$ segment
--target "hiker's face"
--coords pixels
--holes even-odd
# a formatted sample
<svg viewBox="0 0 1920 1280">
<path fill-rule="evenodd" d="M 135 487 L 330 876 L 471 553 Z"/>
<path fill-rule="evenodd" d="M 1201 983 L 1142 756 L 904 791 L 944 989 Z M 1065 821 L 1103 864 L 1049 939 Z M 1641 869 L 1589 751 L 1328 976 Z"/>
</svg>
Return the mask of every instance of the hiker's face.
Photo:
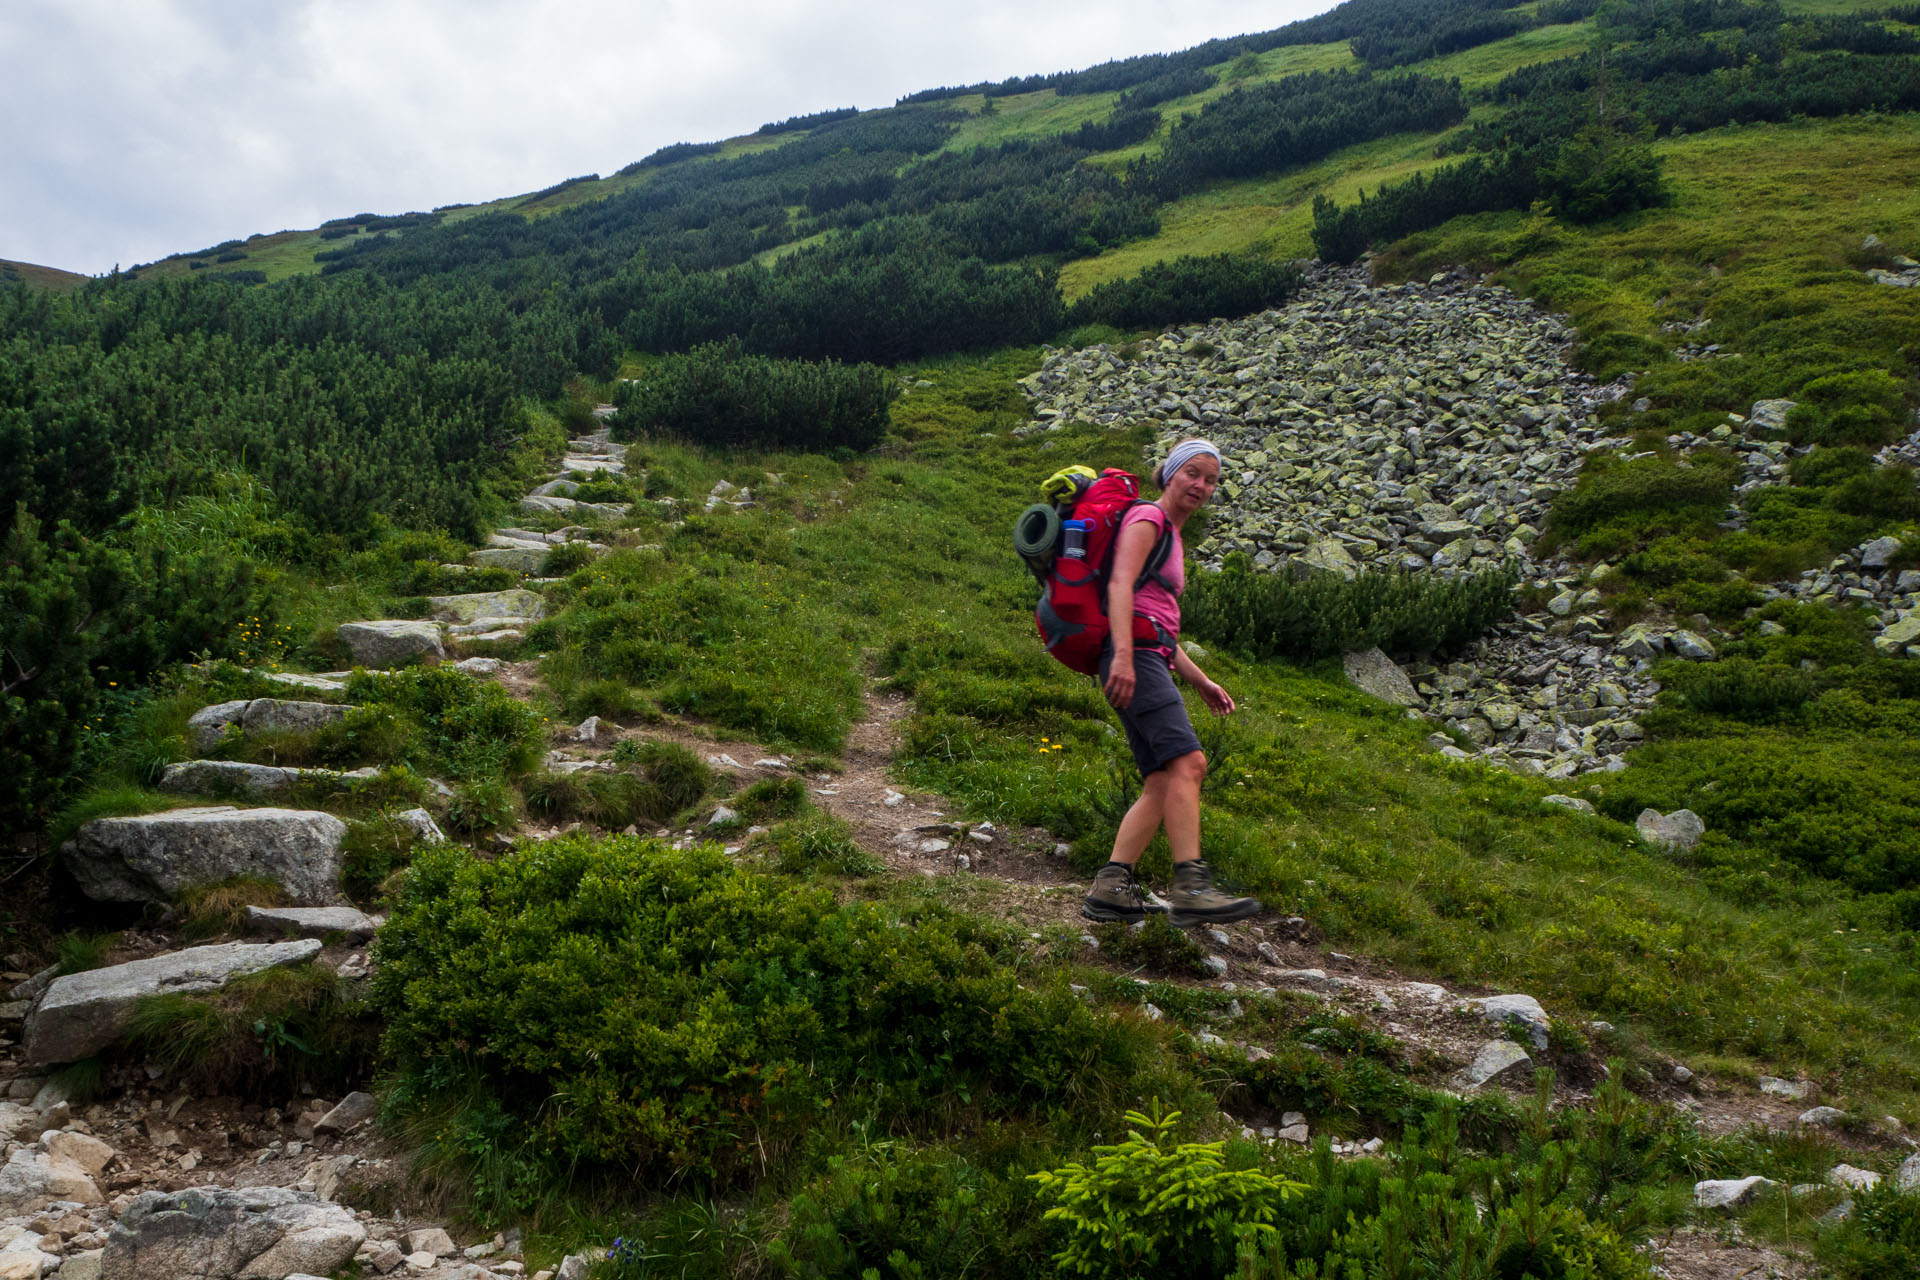
<svg viewBox="0 0 1920 1280">
<path fill-rule="evenodd" d="M 1201 454 L 1185 462 L 1166 487 L 1170 502 L 1190 510 L 1196 510 L 1210 499 L 1219 481 L 1220 467 L 1219 461 L 1211 455 Z"/>
</svg>

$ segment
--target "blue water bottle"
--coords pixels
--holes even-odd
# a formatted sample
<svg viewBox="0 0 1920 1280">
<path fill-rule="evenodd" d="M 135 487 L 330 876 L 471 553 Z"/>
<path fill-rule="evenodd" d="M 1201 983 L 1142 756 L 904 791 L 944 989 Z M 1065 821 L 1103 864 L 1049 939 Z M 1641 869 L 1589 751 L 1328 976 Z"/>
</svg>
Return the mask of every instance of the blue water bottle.
<svg viewBox="0 0 1920 1280">
<path fill-rule="evenodd" d="M 1070 519 L 1063 522 L 1063 548 L 1062 555 L 1066 558 L 1084 560 L 1086 553 L 1086 537 L 1088 526 L 1088 521 Z"/>
</svg>

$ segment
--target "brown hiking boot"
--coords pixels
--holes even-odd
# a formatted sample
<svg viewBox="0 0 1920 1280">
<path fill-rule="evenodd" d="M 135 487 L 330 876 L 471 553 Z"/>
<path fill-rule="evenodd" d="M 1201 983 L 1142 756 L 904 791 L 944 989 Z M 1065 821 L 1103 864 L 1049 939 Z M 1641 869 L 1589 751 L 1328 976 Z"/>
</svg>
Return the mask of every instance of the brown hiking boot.
<svg viewBox="0 0 1920 1280">
<path fill-rule="evenodd" d="M 1166 912 L 1169 906 L 1136 881 L 1131 868 L 1109 862 L 1100 869 L 1089 892 L 1083 902 L 1082 915 L 1091 920 L 1103 922 L 1142 920 L 1146 915 Z"/>
<path fill-rule="evenodd" d="M 1255 914 L 1262 909 L 1262 904 L 1254 898 L 1228 896 L 1214 888 L 1210 869 L 1203 860 L 1175 864 L 1171 894 L 1171 923 L 1181 927 L 1238 920 Z"/>
</svg>

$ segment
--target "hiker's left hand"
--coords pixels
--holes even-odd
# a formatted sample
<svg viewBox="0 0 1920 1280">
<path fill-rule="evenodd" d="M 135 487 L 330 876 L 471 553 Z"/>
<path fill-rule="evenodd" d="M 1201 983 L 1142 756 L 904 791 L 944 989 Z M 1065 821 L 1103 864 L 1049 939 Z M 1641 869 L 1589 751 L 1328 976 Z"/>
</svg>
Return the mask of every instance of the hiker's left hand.
<svg viewBox="0 0 1920 1280">
<path fill-rule="evenodd" d="M 1215 682 L 1208 681 L 1198 689 L 1204 701 L 1216 715 L 1225 716 L 1232 714 L 1236 708 L 1234 700 L 1226 690 Z"/>
</svg>

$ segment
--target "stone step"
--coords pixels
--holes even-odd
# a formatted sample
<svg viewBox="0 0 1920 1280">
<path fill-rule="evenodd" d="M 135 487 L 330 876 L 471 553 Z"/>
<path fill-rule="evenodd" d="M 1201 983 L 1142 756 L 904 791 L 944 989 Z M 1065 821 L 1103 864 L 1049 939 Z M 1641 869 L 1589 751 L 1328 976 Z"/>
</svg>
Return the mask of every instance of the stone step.
<svg viewBox="0 0 1920 1280">
<path fill-rule="evenodd" d="M 429 655 L 437 659 L 446 657 L 439 626 L 429 621 L 368 620 L 341 624 L 337 633 L 348 647 L 356 665 L 372 669 L 391 668 L 417 656 Z"/>
<path fill-rule="evenodd" d="M 462 640 L 469 643 L 494 643 L 517 642 L 525 639 L 525 630 L 518 628 L 506 628 L 476 634 L 461 636 Z"/>
<path fill-rule="evenodd" d="M 62 848 L 65 863 L 82 892 L 96 901 L 167 903 L 185 889 L 249 875 L 278 883 L 296 905 L 321 905 L 338 899 L 345 824 L 329 813 L 305 810 L 203 806 L 140 816 L 96 819 L 84 824 Z"/>
<path fill-rule="evenodd" d="M 529 512 L 591 513 L 616 517 L 626 515 L 630 508 L 629 503 L 589 503 L 558 496 L 530 495 L 519 503 L 520 511 Z"/>
<path fill-rule="evenodd" d="M 488 535 L 485 544 L 486 548 L 527 549 L 543 550 L 555 544 L 550 540 L 539 535 L 523 537 L 496 532 Z"/>
<path fill-rule="evenodd" d="M 563 473 L 603 471 L 618 474 L 625 474 L 624 462 L 617 457 L 606 454 L 583 453 L 575 454 L 571 453 L 561 460 L 560 469 Z"/>
<path fill-rule="evenodd" d="M 552 548 L 545 544 L 525 544 L 514 547 L 490 547 L 477 550 L 469 554 L 469 561 L 478 566 L 500 568 L 515 572 L 526 574 L 538 572 Z"/>
<path fill-rule="evenodd" d="M 199 794 L 235 791 L 258 794 L 282 790 L 296 782 L 351 783 L 376 777 L 379 771 L 371 767 L 344 772 L 331 769 L 264 765 L 235 761 L 196 760 L 167 765 L 158 784 L 159 790 L 177 794 Z"/>
<path fill-rule="evenodd" d="M 468 622 L 448 624 L 447 633 L 452 638 L 475 638 L 507 628 L 522 628 L 532 619 L 509 616 L 482 616 Z"/>
<path fill-rule="evenodd" d="M 579 491 L 580 485 L 576 482 L 563 478 L 554 478 L 535 487 L 529 494 L 530 498 L 562 497 L 570 498 Z M 524 502 L 521 509 L 525 509 Z"/>
<path fill-rule="evenodd" d="M 250 674 L 272 681 L 295 687 L 323 691 L 335 692 L 344 691 L 347 679 L 352 673 L 347 671 L 320 673 L 281 672 L 255 668 L 250 670 Z"/>
<path fill-rule="evenodd" d="M 342 719 L 347 715 L 348 707 L 335 704 L 275 699 L 254 699 L 232 701 L 211 705 L 195 713 L 188 721 L 188 735 L 196 750 L 204 755 L 229 734 L 251 734 L 265 732 L 308 732 Z"/>
<path fill-rule="evenodd" d="M 249 906 L 246 913 L 246 922 L 251 931 L 264 934 L 298 937 L 323 938 L 335 934 L 343 934 L 357 941 L 369 940 L 384 922 L 384 917 L 370 916 L 350 906 L 322 907 L 267 907 Z"/>
<path fill-rule="evenodd" d="M 322 950 L 320 941 L 309 939 L 271 944 L 229 943 L 200 947 L 55 978 L 26 1023 L 23 1053 L 28 1064 L 45 1065 L 78 1061 L 109 1048 L 122 1033 L 135 1006 L 146 997 L 162 993 L 195 994 L 217 990 L 239 976 L 311 961 Z"/>
<path fill-rule="evenodd" d="M 543 618 L 546 612 L 545 599 L 537 593 L 518 588 L 503 591 L 427 597 L 435 619 L 457 623 L 470 622 L 482 617 L 533 620 Z"/>
</svg>

